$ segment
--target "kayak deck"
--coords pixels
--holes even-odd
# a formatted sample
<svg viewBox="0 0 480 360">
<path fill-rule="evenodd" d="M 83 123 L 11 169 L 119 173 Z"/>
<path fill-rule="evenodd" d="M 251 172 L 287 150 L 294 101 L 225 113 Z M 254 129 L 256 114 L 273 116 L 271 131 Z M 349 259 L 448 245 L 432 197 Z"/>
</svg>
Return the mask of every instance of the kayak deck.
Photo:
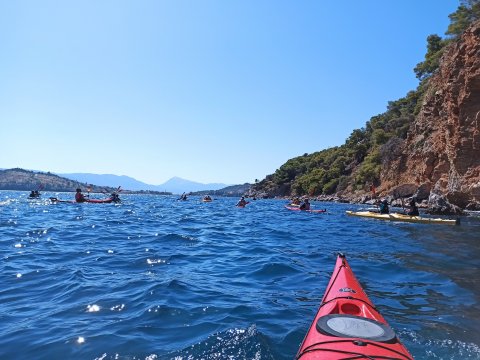
<svg viewBox="0 0 480 360">
<path fill-rule="evenodd" d="M 426 218 L 428 217 L 411 216 L 404 214 L 397 213 L 381 214 L 376 212 L 368 211 L 356 211 L 358 212 L 350 211 L 346 211 L 346 214 L 352 216 L 371 218 L 384 220 L 397 221 L 417 223 L 428 224 L 436 224 L 457 225 L 461 224 L 459 219 Z"/>
<path fill-rule="evenodd" d="M 325 213 L 328 211 L 325 209 L 313 209 L 305 210 L 298 208 L 300 207 L 285 205 L 285 208 L 292 211 L 301 211 L 315 213 Z"/>
<path fill-rule="evenodd" d="M 296 359 L 308 360 L 321 359 L 402 359 L 412 360 L 413 358 L 397 337 L 395 333 L 369 299 L 353 273 L 344 255 L 338 254 L 336 265 L 317 313 L 300 347 Z"/>
<path fill-rule="evenodd" d="M 78 202 L 74 200 L 62 200 L 55 197 L 51 197 L 48 199 L 52 202 L 50 203 L 70 203 L 74 204 L 91 203 L 109 203 L 116 202 L 114 203 L 121 202 L 118 200 L 113 199 L 115 198 L 99 199 L 87 199 L 83 202 Z"/>
</svg>

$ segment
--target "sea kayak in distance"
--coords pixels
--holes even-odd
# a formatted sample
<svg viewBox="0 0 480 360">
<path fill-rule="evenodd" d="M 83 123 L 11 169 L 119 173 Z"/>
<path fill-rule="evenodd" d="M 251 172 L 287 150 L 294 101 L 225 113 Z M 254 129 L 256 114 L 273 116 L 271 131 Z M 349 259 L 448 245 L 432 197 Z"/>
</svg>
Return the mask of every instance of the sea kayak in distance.
<svg viewBox="0 0 480 360">
<path fill-rule="evenodd" d="M 119 201 L 121 200 L 112 198 L 102 199 L 87 199 L 83 202 L 77 202 L 74 200 L 64 200 L 58 199 L 54 197 L 51 197 L 49 198 L 52 203 L 104 203 L 121 202 Z"/>
<path fill-rule="evenodd" d="M 346 214 L 352 216 L 371 218 L 384 220 L 397 221 L 417 223 L 430 224 L 460 225 L 460 219 L 449 219 L 435 218 L 431 218 L 416 216 L 411 216 L 404 214 L 397 213 L 381 214 L 377 212 L 367 211 L 356 211 L 358 212 L 350 211 L 346 211 Z"/>
<path fill-rule="evenodd" d="M 76 203 L 76 201 L 74 200 L 62 200 L 55 197 L 50 197 L 49 200 L 53 203 Z"/>
<path fill-rule="evenodd" d="M 342 359 L 389 359 L 414 360 L 406 348 L 397 337 L 394 331 L 388 324 L 369 299 L 353 273 L 344 255 L 338 254 L 334 270 L 315 318 L 302 343 L 296 358 L 297 360 Z"/>
<path fill-rule="evenodd" d="M 109 198 L 105 199 L 88 199 L 84 202 L 91 203 L 105 203 L 120 202 L 119 200 L 115 201 L 116 200 L 112 198 Z"/>
<path fill-rule="evenodd" d="M 292 211 L 301 211 L 315 213 L 325 213 L 328 211 L 325 209 L 315 209 L 303 210 L 298 207 L 295 206 L 295 207 L 285 205 L 285 208 Z"/>
</svg>

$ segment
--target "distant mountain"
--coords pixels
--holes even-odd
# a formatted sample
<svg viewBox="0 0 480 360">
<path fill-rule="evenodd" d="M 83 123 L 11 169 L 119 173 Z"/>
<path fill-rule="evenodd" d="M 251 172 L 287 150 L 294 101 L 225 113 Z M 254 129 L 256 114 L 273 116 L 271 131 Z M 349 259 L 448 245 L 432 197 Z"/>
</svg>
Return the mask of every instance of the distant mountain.
<svg viewBox="0 0 480 360">
<path fill-rule="evenodd" d="M 62 174 L 57 174 L 59 175 L 82 183 L 95 184 L 101 186 L 107 186 L 116 187 L 120 186 L 124 189 L 135 191 L 144 190 L 149 190 L 160 191 L 154 187 L 156 186 L 146 184 L 131 177 L 126 176 L 122 175 L 122 176 L 110 174 L 102 174 L 80 173 L 66 173 Z"/>
<path fill-rule="evenodd" d="M 58 174 L 65 177 L 82 183 L 95 184 L 101 186 L 108 186 L 115 187 L 120 186 L 126 190 L 141 191 L 139 190 L 162 191 L 170 192 L 176 194 L 180 194 L 184 192 L 193 192 L 209 190 L 218 190 L 226 187 L 229 185 L 218 183 L 213 183 L 205 184 L 183 179 L 178 177 L 174 177 L 162 184 L 156 185 L 147 184 L 131 177 L 108 174 L 73 173 L 67 174 Z"/>
<path fill-rule="evenodd" d="M 173 177 L 163 184 L 156 186 L 162 189 L 168 189 L 167 191 L 174 193 L 192 192 L 212 190 L 218 190 L 227 187 L 228 185 L 220 183 L 212 183 L 204 184 L 187 180 L 177 177 Z"/>
</svg>

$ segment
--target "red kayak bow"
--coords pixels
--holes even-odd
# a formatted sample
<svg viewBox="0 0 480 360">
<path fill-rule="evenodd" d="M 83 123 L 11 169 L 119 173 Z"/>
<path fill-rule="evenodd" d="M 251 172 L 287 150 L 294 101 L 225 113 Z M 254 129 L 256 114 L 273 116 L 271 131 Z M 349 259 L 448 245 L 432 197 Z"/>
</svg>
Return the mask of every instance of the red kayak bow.
<svg viewBox="0 0 480 360">
<path fill-rule="evenodd" d="M 110 203 L 114 202 L 116 203 L 121 201 L 117 198 L 111 197 L 112 198 L 102 199 L 87 199 L 86 198 L 84 202 L 78 202 L 74 200 L 62 200 L 58 199 L 55 197 L 51 197 L 49 198 L 52 203 L 70 203 L 74 204 L 89 203 Z"/>
<path fill-rule="evenodd" d="M 408 351 L 399 340 L 393 330 L 368 298 L 352 271 L 344 255 L 339 254 L 336 263 L 335 268 L 318 311 L 312 324 L 302 343 L 296 358 L 304 360 L 323 359 L 389 359 L 414 360 Z"/>
</svg>

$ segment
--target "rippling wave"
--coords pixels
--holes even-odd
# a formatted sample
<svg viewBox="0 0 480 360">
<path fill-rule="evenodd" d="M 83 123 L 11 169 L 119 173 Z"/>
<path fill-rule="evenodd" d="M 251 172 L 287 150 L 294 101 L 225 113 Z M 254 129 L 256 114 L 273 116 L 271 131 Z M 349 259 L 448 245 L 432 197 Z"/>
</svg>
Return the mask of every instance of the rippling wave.
<svg viewBox="0 0 480 360">
<path fill-rule="evenodd" d="M 313 206 L 329 209 L 327 214 L 292 212 L 283 208 L 285 200 L 256 200 L 243 209 L 235 207 L 236 198 L 218 198 L 208 204 L 193 197 L 181 202 L 174 197 L 124 195 L 122 204 L 51 204 L 45 200 L 27 200 L 27 193 L 2 191 L 0 195 L 1 290 L 0 295 L 0 359 L 45 359 L 68 358 L 97 359 L 293 359 L 318 307 L 333 268 L 336 251 L 347 253 L 352 268 L 368 294 L 416 359 L 480 359 L 480 218 L 463 218 L 461 227 L 397 223 L 346 217 L 345 210 L 356 209 L 355 205 L 318 203 Z M 47 194 L 43 197 L 69 198 L 71 194 Z"/>
</svg>

